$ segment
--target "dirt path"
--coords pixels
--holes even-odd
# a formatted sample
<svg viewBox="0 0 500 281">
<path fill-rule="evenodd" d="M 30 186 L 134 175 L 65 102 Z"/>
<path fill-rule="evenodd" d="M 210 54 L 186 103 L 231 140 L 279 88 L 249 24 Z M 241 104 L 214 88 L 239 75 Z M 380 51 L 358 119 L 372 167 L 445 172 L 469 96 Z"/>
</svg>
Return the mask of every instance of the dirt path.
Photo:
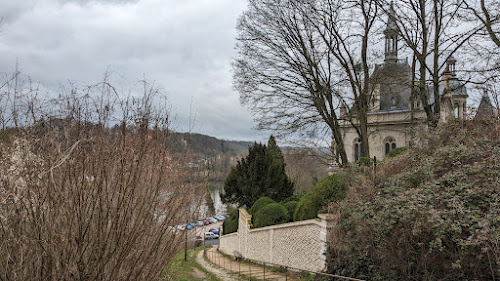
<svg viewBox="0 0 500 281">
<path fill-rule="evenodd" d="M 197 262 L 201 265 L 208 271 L 216 275 L 220 280 L 225 281 L 229 281 L 240 280 L 240 279 L 237 274 L 232 274 L 227 271 L 217 267 L 211 264 L 205 260 L 204 255 L 204 251 L 200 251 L 197 256 Z"/>
<path fill-rule="evenodd" d="M 214 248 L 207 248 L 207 255 L 208 261 L 204 258 L 204 262 L 209 264 L 211 266 L 230 274 L 232 273 L 233 278 L 234 278 L 240 274 L 257 280 L 282 281 L 288 280 L 289 281 L 294 281 L 298 279 L 292 277 L 287 274 L 279 273 L 272 271 L 271 268 L 256 264 L 243 262 L 237 262 L 223 255 L 218 251 Z M 236 280 L 238 279 L 230 279 L 232 280 Z M 203 252 L 202 255 L 203 258 Z"/>
</svg>

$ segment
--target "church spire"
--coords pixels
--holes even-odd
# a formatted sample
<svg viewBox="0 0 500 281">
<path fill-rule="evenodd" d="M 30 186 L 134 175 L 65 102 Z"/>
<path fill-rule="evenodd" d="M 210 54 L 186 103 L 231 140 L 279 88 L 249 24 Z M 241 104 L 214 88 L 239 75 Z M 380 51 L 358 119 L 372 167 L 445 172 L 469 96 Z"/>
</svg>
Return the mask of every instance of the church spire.
<svg viewBox="0 0 500 281">
<path fill-rule="evenodd" d="M 484 90 L 479 106 L 476 112 L 475 118 L 486 118 L 494 116 L 494 109 L 489 97 L 488 92 Z"/>
<path fill-rule="evenodd" d="M 395 19 L 396 17 L 396 13 L 394 9 L 394 5 L 392 1 L 388 13 L 388 17 L 386 29 L 384 30 L 385 40 L 385 63 L 396 63 L 398 59 L 398 29 L 397 24 Z"/>
</svg>

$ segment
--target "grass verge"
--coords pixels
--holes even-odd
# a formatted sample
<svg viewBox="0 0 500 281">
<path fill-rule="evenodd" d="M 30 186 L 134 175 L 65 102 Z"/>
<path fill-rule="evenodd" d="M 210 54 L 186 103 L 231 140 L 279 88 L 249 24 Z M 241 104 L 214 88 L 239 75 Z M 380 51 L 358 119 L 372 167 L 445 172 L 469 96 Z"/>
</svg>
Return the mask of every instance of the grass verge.
<svg viewBox="0 0 500 281">
<path fill-rule="evenodd" d="M 213 281 L 221 281 L 215 275 L 211 273 L 204 269 L 201 265 L 197 263 L 196 258 L 199 252 L 203 250 L 204 247 L 199 247 L 193 250 L 188 250 L 188 254 L 187 261 L 184 260 L 184 251 L 179 252 L 172 261 L 169 266 L 168 273 L 166 280 L 171 281 L 206 281 L 204 280 Z"/>
</svg>

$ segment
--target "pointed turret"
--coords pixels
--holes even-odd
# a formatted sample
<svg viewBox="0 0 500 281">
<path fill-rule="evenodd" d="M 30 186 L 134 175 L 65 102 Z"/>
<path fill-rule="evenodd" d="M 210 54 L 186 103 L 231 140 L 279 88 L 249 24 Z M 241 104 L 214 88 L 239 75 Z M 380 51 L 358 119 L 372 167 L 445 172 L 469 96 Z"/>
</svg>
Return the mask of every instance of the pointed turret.
<svg viewBox="0 0 500 281">
<path fill-rule="evenodd" d="M 384 31 L 385 39 L 385 63 L 396 63 L 398 59 L 398 32 L 399 30 L 396 21 L 396 11 L 395 13 L 393 2 L 391 2 L 390 8 L 388 12 L 388 18 L 386 28 Z"/>
<path fill-rule="evenodd" d="M 450 88 L 450 80 L 457 80 L 456 76 L 456 72 L 455 67 L 457 61 L 452 55 L 446 59 L 446 65 L 445 69 L 442 74 L 442 81 L 444 82 L 446 90 Z"/>
<path fill-rule="evenodd" d="M 474 118 L 488 118 L 494 116 L 494 109 L 489 97 L 489 96 L 486 90 L 483 93 L 479 106 L 476 112 L 476 114 Z"/>
</svg>

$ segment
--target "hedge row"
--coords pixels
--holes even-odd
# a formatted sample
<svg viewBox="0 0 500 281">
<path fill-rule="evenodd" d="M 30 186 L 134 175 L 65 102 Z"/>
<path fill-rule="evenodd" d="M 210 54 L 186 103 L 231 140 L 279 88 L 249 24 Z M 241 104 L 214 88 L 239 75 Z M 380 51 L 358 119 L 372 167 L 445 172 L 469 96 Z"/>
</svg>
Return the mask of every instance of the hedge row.
<svg viewBox="0 0 500 281">
<path fill-rule="evenodd" d="M 296 207 L 293 218 L 294 221 L 298 221 L 316 218 L 318 213 L 324 210 L 330 202 L 336 202 L 343 199 L 345 196 L 346 184 L 344 175 L 337 174 L 326 177 L 317 183 L 313 190 L 301 198 Z"/>
</svg>

